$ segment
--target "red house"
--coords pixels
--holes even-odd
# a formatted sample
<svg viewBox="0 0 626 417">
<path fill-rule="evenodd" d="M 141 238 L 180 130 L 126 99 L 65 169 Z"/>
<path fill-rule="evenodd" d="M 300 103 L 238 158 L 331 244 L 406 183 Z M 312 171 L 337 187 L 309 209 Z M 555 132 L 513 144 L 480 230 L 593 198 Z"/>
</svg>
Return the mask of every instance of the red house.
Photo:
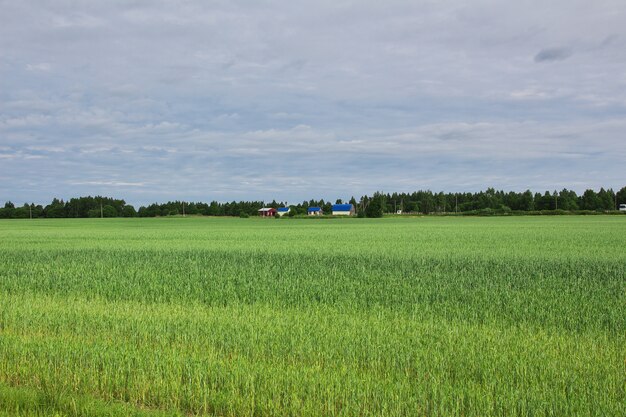
<svg viewBox="0 0 626 417">
<path fill-rule="evenodd" d="M 258 210 L 259 216 L 264 217 L 274 217 L 276 213 L 276 209 L 272 208 L 262 208 Z"/>
</svg>

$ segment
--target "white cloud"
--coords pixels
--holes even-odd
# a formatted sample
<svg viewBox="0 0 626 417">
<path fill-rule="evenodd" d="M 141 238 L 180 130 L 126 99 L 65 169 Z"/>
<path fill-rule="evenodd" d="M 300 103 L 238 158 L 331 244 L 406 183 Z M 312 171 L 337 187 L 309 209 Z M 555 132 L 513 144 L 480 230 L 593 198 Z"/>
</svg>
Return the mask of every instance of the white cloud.
<svg viewBox="0 0 626 417">
<path fill-rule="evenodd" d="M 35 71 L 46 72 L 50 71 L 52 67 L 50 63 L 39 63 L 37 64 L 26 64 L 26 70 L 29 71 Z"/>
<path fill-rule="evenodd" d="M 546 99 L 554 97 L 546 91 L 542 91 L 536 88 L 531 87 L 526 89 L 513 91 L 510 94 L 511 97 L 515 99 Z"/>
<path fill-rule="evenodd" d="M 142 182 L 134 182 L 112 181 L 77 181 L 75 182 L 69 182 L 70 185 L 88 185 L 101 186 L 124 187 L 142 187 L 146 184 Z"/>
</svg>

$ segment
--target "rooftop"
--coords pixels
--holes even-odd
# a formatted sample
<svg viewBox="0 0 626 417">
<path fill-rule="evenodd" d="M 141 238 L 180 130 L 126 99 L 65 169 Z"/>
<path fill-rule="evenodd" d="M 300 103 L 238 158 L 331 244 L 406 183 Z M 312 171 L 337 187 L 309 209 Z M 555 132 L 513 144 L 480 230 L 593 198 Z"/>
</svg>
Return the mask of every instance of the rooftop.
<svg viewBox="0 0 626 417">
<path fill-rule="evenodd" d="M 332 210 L 335 211 L 350 211 L 353 209 L 353 205 L 351 204 L 335 204 L 332 206 Z"/>
</svg>

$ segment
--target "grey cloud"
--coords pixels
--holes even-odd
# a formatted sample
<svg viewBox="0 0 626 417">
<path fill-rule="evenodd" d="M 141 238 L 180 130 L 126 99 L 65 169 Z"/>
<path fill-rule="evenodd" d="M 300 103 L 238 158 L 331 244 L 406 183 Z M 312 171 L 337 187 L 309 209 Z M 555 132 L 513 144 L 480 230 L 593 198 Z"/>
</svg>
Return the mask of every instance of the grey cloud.
<svg viewBox="0 0 626 417">
<path fill-rule="evenodd" d="M 555 48 L 549 48 L 543 49 L 538 53 L 534 56 L 534 61 L 538 63 L 543 62 L 555 61 L 559 61 L 564 60 L 570 57 L 572 53 L 571 49 L 564 47 L 557 47 Z"/>
<path fill-rule="evenodd" d="M 620 36 L 616 34 L 611 34 L 604 38 L 600 44 L 600 48 L 608 47 L 609 46 L 613 44 L 619 40 Z"/>
</svg>

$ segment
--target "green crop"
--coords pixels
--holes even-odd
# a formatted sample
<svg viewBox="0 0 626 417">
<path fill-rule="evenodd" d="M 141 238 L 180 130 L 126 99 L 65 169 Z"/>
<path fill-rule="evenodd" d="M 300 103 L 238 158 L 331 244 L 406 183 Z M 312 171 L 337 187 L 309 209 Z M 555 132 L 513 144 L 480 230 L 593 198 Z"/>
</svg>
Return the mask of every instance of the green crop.
<svg viewBox="0 0 626 417">
<path fill-rule="evenodd" d="M 127 416 L 186 416 L 190 415 L 243 416 L 598 415 L 626 415 L 626 219 L 617 216 L 560 217 L 285 220 L 203 218 L 18 220 L 0 222 L 0 416 Z"/>
</svg>

